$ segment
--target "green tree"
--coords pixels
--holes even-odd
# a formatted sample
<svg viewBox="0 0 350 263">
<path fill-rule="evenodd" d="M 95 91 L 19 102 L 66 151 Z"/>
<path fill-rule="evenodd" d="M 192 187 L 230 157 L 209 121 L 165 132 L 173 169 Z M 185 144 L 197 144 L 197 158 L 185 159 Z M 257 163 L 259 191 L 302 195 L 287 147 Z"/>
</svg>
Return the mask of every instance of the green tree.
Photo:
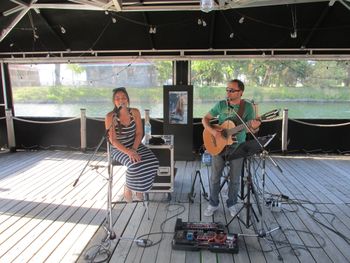
<svg viewBox="0 0 350 263">
<path fill-rule="evenodd" d="M 172 78 L 172 61 L 156 61 L 154 64 L 158 72 L 157 76 L 158 84 L 161 85 L 166 84 L 168 80 Z"/>
<path fill-rule="evenodd" d="M 215 85 L 223 82 L 224 76 L 222 68 L 223 64 L 222 61 L 212 60 L 203 60 L 199 61 L 192 61 L 192 69 L 193 77 L 192 82 L 194 83 L 198 82 L 197 83 L 202 86 L 205 85 Z"/>
</svg>

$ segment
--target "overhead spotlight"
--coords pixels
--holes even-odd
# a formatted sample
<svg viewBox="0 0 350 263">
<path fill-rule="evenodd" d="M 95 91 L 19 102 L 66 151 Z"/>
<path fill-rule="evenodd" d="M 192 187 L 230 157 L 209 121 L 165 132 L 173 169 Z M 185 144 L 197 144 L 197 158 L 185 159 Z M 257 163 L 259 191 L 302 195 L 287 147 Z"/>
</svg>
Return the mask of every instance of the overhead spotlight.
<svg viewBox="0 0 350 263">
<path fill-rule="evenodd" d="M 244 19 L 245 19 L 243 16 L 239 19 L 239 23 L 242 24 L 244 23 Z"/>
<path fill-rule="evenodd" d="M 294 39 L 297 38 L 297 30 L 295 29 L 292 33 L 291 31 L 290 37 Z"/>
<path fill-rule="evenodd" d="M 49 52 L 46 56 L 48 59 L 50 56 Z"/>
<path fill-rule="evenodd" d="M 149 31 L 150 34 L 156 34 L 156 27 L 154 26 L 150 26 Z"/>
<path fill-rule="evenodd" d="M 112 17 L 112 23 L 116 23 L 117 22 L 116 18 Z"/>
<path fill-rule="evenodd" d="M 330 0 L 329 2 L 329 6 L 333 6 L 336 0 Z"/>
<path fill-rule="evenodd" d="M 60 26 L 61 33 L 64 34 L 66 33 L 66 29 L 62 26 Z"/>
<path fill-rule="evenodd" d="M 206 27 L 207 25 L 206 21 L 204 20 L 202 20 L 202 23 L 203 27 Z"/>
<path fill-rule="evenodd" d="M 202 12 L 206 12 L 207 13 L 213 10 L 214 10 L 214 0 L 200 0 L 200 8 Z"/>
<path fill-rule="evenodd" d="M 201 25 L 202 23 L 202 19 L 198 19 L 197 23 L 199 24 L 197 25 Z"/>
<path fill-rule="evenodd" d="M 39 39 L 39 37 L 36 33 L 35 31 L 33 35 L 34 37 L 34 39 Z"/>
<path fill-rule="evenodd" d="M 106 9 L 104 13 L 106 14 L 104 15 L 106 15 L 110 14 L 109 13 Z"/>
<path fill-rule="evenodd" d="M 232 33 L 234 32 L 230 33 L 229 37 L 232 39 L 234 37 L 234 33 Z"/>
<path fill-rule="evenodd" d="M 13 47 L 14 45 L 14 43 L 10 43 L 10 45 L 8 46 Z"/>
</svg>

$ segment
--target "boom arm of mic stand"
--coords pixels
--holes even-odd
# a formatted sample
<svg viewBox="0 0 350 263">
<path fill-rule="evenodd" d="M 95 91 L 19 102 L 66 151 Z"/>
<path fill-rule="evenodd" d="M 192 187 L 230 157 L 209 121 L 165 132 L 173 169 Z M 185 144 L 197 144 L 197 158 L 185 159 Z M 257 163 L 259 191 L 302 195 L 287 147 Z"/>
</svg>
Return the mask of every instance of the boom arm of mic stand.
<svg viewBox="0 0 350 263">
<path fill-rule="evenodd" d="M 74 187 L 76 186 L 79 181 L 79 180 L 87 167 L 91 161 L 92 159 L 96 154 L 98 150 L 99 150 L 105 139 L 108 139 L 108 135 L 109 131 L 113 125 L 113 121 L 112 123 L 108 129 L 105 132 L 99 143 L 94 152 L 90 157 L 89 159 L 82 170 L 77 179 L 74 181 L 73 186 Z"/>
<path fill-rule="evenodd" d="M 257 142 L 260 147 L 262 151 L 278 170 L 283 174 L 283 172 L 279 165 L 277 164 L 269 154 L 267 150 L 265 148 L 260 142 L 249 127 L 239 115 L 234 109 L 233 111 L 235 115 L 241 122 L 247 130 L 252 136 L 256 142 Z M 230 103 L 228 102 L 227 102 L 228 104 Z"/>
<path fill-rule="evenodd" d="M 234 109 L 232 109 L 236 117 L 240 120 L 242 124 L 252 136 L 254 139 L 259 145 L 262 150 L 265 150 L 264 147 L 257 138 L 249 127 Z M 227 100 L 227 106 L 229 106 L 229 102 Z"/>
</svg>

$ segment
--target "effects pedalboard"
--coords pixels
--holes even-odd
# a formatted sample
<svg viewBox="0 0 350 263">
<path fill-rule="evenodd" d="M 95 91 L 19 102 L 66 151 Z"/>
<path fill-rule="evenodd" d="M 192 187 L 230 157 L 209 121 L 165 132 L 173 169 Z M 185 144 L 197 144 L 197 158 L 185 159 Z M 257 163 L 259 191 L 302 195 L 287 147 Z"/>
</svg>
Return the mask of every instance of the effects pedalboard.
<svg viewBox="0 0 350 263">
<path fill-rule="evenodd" d="M 207 249 L 212 252 L 233 253 L 238 253 L 238 235 L 236 234 L 225 233 L 223 224 L 210 222 L 209 223 L 199 222 L 182 222 L 182 219 L 178 218 L 176 222 L 175 229 L 175 234 L 173 239 L 172 244 L 173 249 L 182 250 L 186 250 L 197 251 L 201 249 Z"/>
</svg>

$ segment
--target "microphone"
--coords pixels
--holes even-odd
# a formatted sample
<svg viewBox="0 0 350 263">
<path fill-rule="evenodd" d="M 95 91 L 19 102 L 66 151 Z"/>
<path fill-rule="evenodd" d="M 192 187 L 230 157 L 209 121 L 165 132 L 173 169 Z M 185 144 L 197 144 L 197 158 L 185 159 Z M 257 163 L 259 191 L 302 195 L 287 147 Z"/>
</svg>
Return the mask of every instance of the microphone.
<svg viewBox="0 0 350 263">
<path fill-rule="evenodd" d="M 117 113 L 121 110 L 122 106 L 118 106 L 120 107 L 115 107 L 113 110 L 114 113 L 117 114 L 119 114 Z"/>
</svg>

